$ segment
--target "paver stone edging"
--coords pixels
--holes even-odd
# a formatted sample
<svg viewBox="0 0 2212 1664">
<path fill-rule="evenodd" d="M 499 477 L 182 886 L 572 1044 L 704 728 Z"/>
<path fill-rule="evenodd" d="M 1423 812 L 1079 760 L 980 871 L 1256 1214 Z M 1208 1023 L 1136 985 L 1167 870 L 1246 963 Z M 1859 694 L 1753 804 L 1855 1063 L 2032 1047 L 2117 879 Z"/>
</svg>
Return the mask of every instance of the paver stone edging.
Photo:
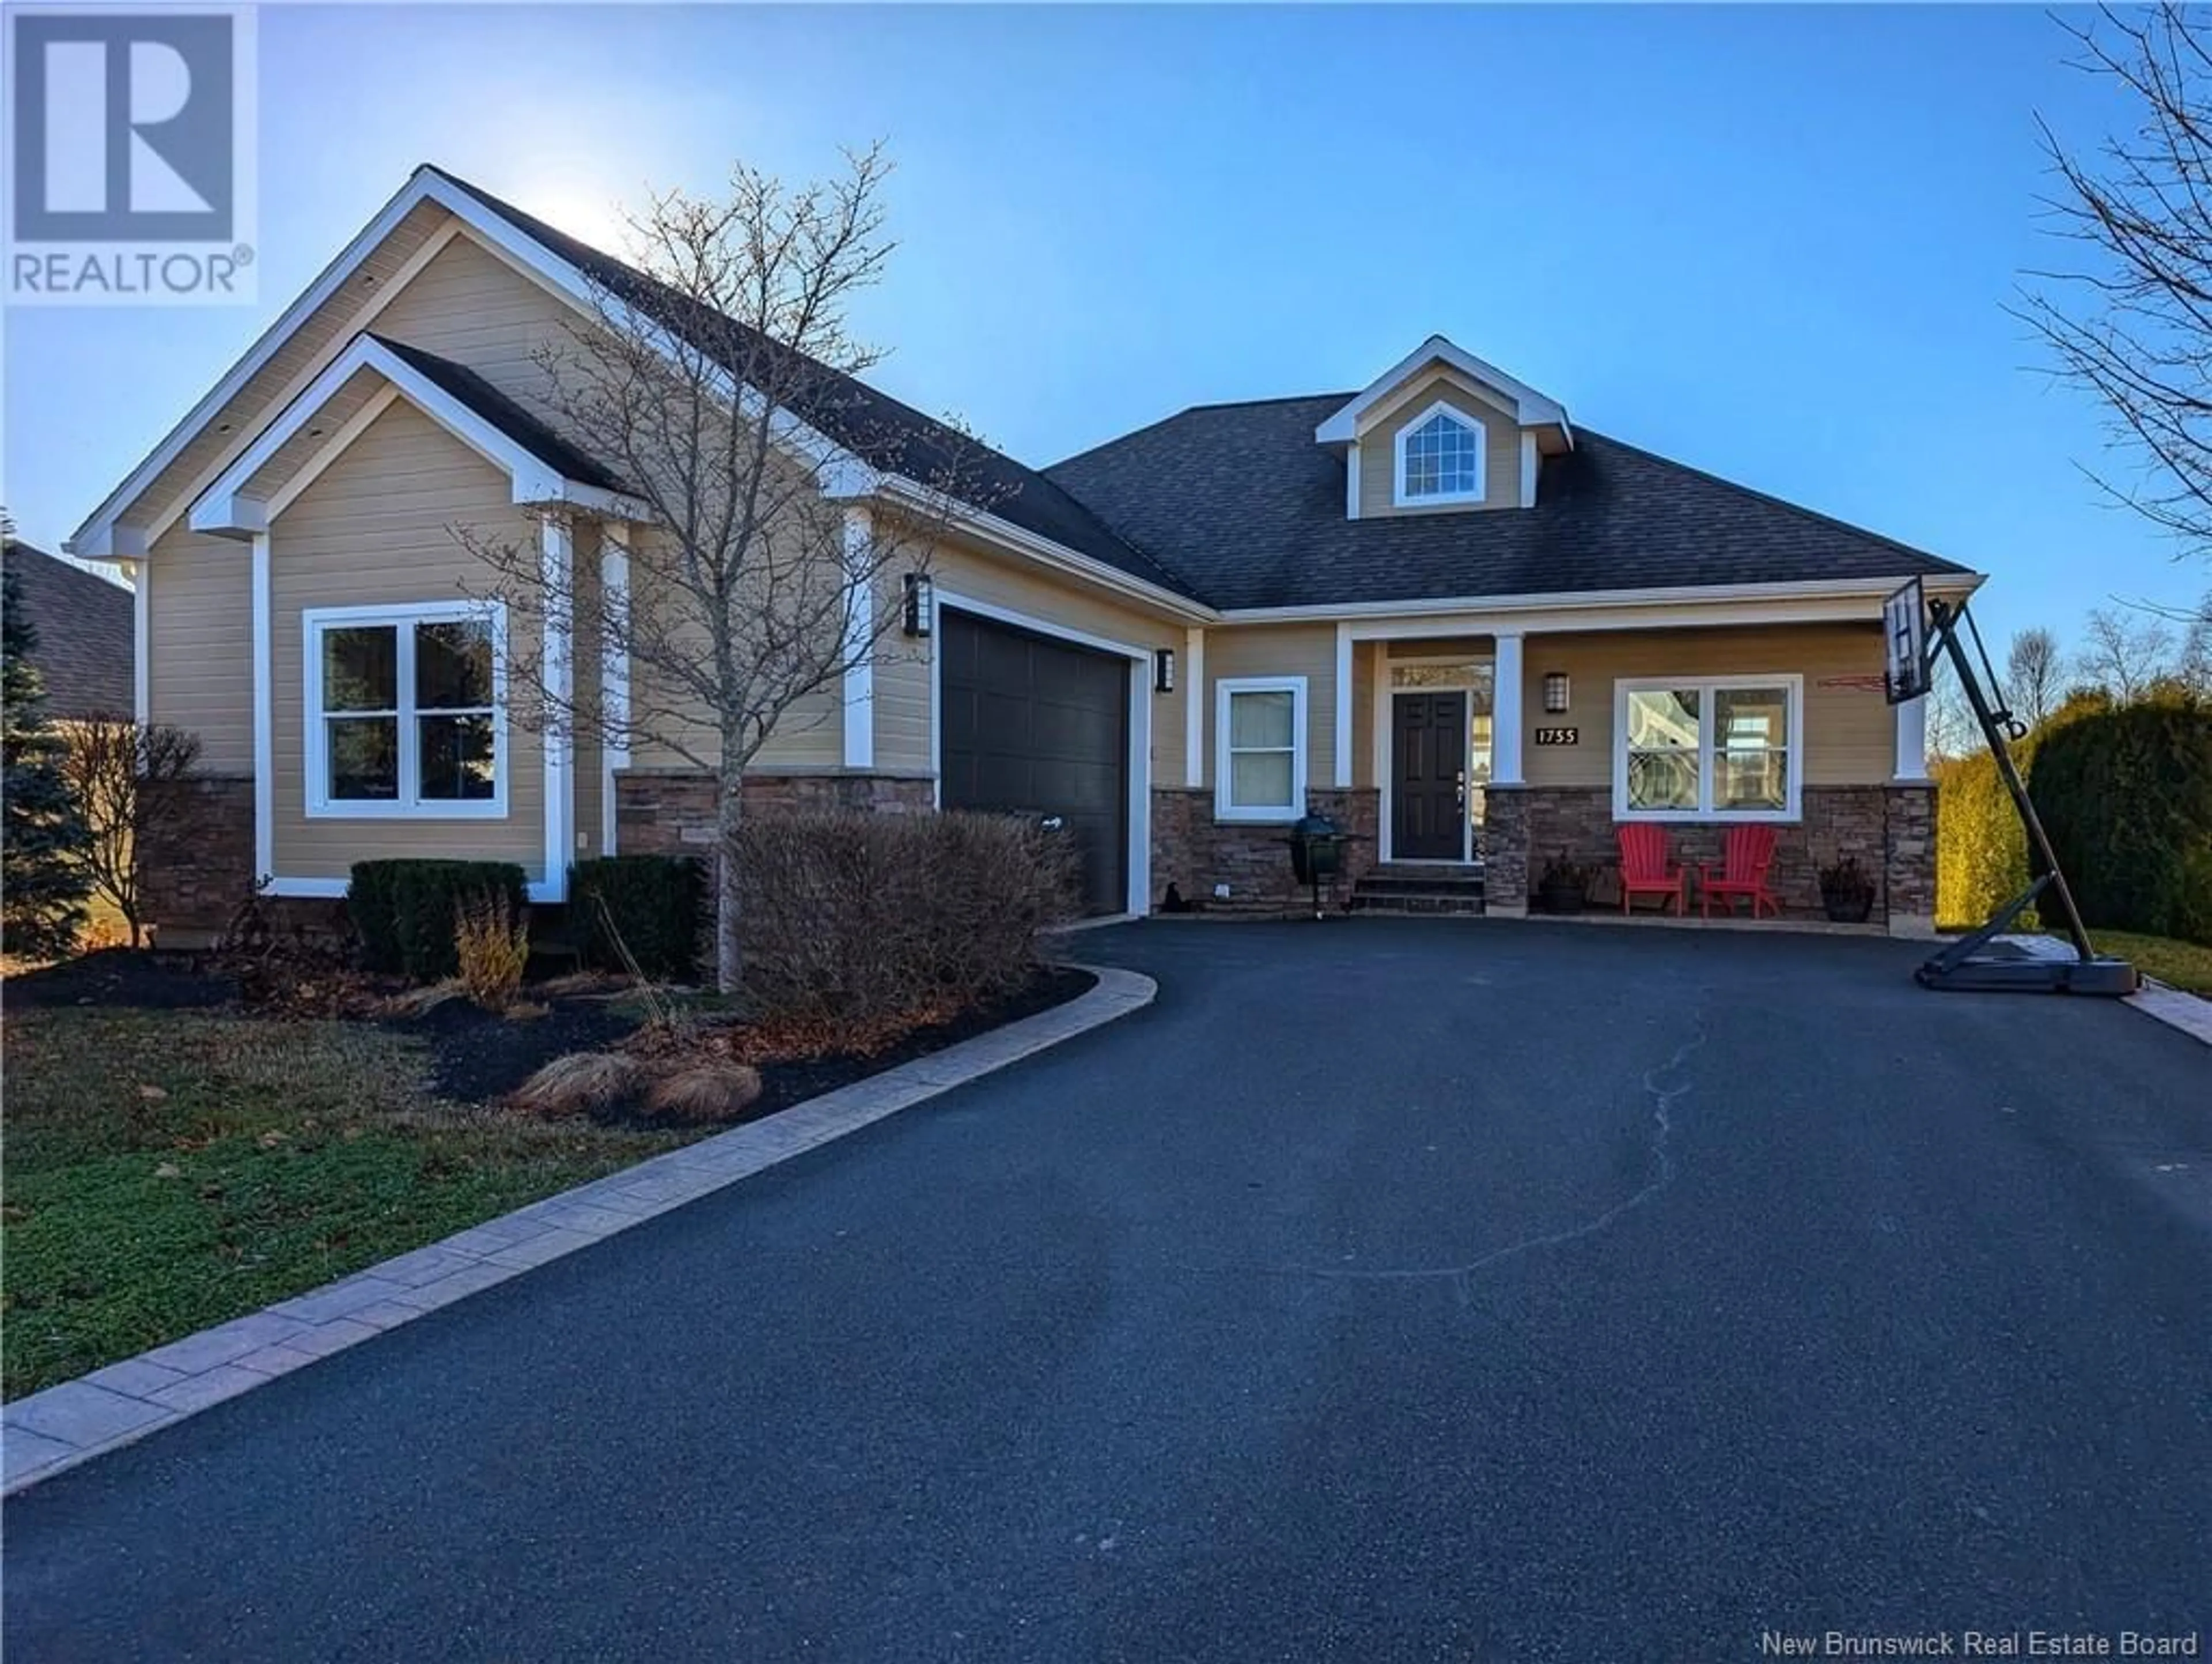
<svg viewBox="0 0 2212 1664">
<path fill-rule="evenodd" d="M 1097 978 L 1097 986 L 1075 999 L 744 1125 L 565 1191 L 325 1285 L 0 1407 L 0 1496 L 6 1496 L 312 1362 L 682 1205 L 1151 1003 L 1158 990 L 1152 978 L 1115 966 L 1076 965 Z"/>
</svg>

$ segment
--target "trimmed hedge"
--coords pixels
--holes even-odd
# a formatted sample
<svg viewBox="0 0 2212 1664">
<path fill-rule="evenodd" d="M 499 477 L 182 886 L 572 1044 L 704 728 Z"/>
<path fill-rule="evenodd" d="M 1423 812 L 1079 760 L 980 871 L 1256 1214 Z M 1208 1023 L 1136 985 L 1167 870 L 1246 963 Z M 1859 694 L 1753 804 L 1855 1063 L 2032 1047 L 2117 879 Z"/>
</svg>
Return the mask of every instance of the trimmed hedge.
<svg viewBox="0 0 2212 1664">
<path fill-rule="evenodd" d="M 365 961 L 372 971 L 404 973 L 416 982 L 435 982 L 457 972 L 456 908 L 464 897 L 487 894 L 503 899 L 510 920 L 522 911 L 526 897 L 526 880 L 521 866 L 509 862 L 393 858 L 355 863 L 346 899 L 349 915 L 362 941 Z"/>
<path fill-rule="evenodd" d="M 2087 923 L 2212 945 L 2212 709 L 2185 704 L 2140 703 L 2081 716 L 2048 735 L 2038 748 L 2029 781 L 2031 794 Z"/>
<path fill-rule="evenodd" d="M 699 862 L 684 856 L 623 855 L 580 861 L 570 868 L 568 895 L 572 924 L 578 947 L 590 964 L 609 970 L 626 969 L 609 929 L 609 919 L 641 970 L 649 976 L 684 979 L 694 974 L 702 921 L 702 875 Z"/>
</svg>

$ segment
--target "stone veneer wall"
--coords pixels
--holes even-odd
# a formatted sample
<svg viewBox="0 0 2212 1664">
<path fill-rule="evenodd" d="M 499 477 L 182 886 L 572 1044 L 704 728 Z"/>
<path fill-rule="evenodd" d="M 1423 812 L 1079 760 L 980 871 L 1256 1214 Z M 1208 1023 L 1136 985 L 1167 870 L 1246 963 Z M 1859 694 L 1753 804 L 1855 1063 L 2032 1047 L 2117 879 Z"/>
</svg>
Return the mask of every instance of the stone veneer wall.
<svg viewBox="0 0 2212 1664">
<path fill-rule="evenodd" d="M 200 829 L 187 853 L 149 865 L 144 878 L 145 917 L 174 935 L 221 930 L 251 893 L 256 881 L 254 789 L 251 776 L 207 776 L 167 789 L 192 791 L 202 796 Z"/>
<path fill-rule="evenodd" d="M 1817 880 L 1820 868 L 1851 856 L 1876 886 L 1871 923 L 1889 923 L 1893 930 L 1932 929 L 1936 858 L 1933 786 L 1805 787 L 1801 821 L 1776 825 L 1778 838 L 1768 884 L 1789 914 L 1825 917 Z M 1562 853 L 1576 863 L 1602 869 L 1618 868 L 1619 849 L 1609 788 L 1500 788 L 1492 786 L 1489 795 L 1485 877 L 1488 909 L 1503 914 L 1525 911 L 1546 863 Z M 1690 869 L 1692 906 L 1698 862 L 1720 862 L 1729 822 L 1667 823 L 1670 859 Z"/>
<path fill-rule="evenodd" d="M 616 775 L 617 848 L 621 853 L 684 854 L 700 852 L 714 843 L 716 783 L 711 775 L 697 771 L 625 771 Z M 934 807 L 933 785 L 928 778 L 868 773 L 817 775 L 761 774 L 746 777 L 744 799 L 748 811 L 839 807 L 890 813 L 923 812 Z"/>
<path fill-rule="evenodd" d="M 1151 880 L 1153 907 L 1160 906 L 1170 882 L 1176 883 L 1183 897 L 1210 911 L 1249 914 L 1293 911 L 1311 893 L 1294 881 L 1285 826 L 1216 822 L 1212 789 L 1155 789 L 1152 794 Z M 1310 811 L 1328 816 L 1352 837 L 1338 875 L 1322 889 L 1325 903 L 1340 908 L 1347 905 L 1353 884 L 1376 862 L 1380 793 L 1374 789 L 1309 789 Z M 1231 887 L 1228 899 L 1216 899 L 1213 887 L 1222 882 Z"/>
</svg>

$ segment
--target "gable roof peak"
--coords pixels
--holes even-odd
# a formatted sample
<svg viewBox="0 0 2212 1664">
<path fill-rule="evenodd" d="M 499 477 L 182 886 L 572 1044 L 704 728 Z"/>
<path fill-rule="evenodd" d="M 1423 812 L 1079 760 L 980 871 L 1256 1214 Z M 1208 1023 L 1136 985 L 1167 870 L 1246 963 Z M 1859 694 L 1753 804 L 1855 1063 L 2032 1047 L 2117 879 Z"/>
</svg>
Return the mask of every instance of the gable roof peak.
<svg viewBox="0 0 2212 1664">
<path fill-rule="evenodd" d="M 1357 439 L 1364 418 L 1413 378 L 1441 363 L 1500 396 L 1514 411 L 1522 427 L 1555 427 L 1569 448 L 1574 438 L 1563 405 L 1504 371 L 1468 352 L 1441 333 L 1433 334 L 1316 427 L 1315 442 L 1324 445 L 1349 444 Z"/>
</svg>

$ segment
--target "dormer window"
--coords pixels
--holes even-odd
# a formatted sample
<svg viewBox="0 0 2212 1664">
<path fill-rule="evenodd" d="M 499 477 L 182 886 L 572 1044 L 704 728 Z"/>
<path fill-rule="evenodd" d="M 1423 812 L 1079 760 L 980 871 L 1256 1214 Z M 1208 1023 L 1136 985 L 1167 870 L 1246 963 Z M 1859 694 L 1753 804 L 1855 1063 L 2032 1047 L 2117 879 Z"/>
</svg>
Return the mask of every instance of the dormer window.
<svg viewBox="0 0 2212 1664">
<path fill-rule="evenodd" d="M 1455 406 L 1440 401 L 1401 429 L 1396 435 L 1395 503 L 1401 507 L 1482 502 L 1486 495 L 1485 461 L 1486 438 L 1483 424 Z"/>
</svg>

